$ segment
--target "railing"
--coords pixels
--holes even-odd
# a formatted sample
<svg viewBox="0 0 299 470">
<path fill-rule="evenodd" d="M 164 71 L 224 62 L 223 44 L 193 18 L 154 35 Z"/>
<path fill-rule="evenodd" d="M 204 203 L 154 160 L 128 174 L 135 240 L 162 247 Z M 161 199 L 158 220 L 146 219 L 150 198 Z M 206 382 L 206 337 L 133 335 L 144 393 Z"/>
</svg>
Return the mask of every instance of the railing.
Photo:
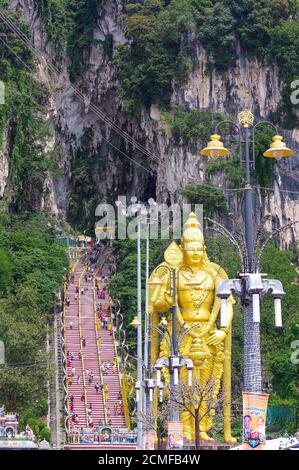
<svg viewBox="0 0 299 470">
<path fill-rule="evenodd" d="M 69 435 L 70 429 L 70 418 L 69 397 L 69 391 L 68 382 L 67 369 L 65 364 L 64 371 L 65 375 L 64 386 L 65 395 L 64 400 L 64 406 L 66 414 L 65 421 L 65 428 L 67 436 Z M 64 362 L 66 365 L 66 358 L 65 347 L 67 338 L 66 321 L 66 306 L 65 302 L 66 296 L 66 283 L 64 283 L 64 288 L 63 309 L 63 314 L 64 346 Z"/>
<path fill-rule="evenodd" d="M 63 357 L 63 361 L 64 383 L 64 407 L 66 415 L 64 422 L 65 426 L 66 435 L 68 436 L 70 429 L 70 418 L 69 397 L 69 393 L 68 380 L 66 362 L 66 351 L 65 351 L 67 335 L 66 322 L 66 305 L 65 301 L 66 297 L 66 287 L 67 285 L 65 281 L 64 286 L 63 306 L 62 317 L 62 333 L 63 343 L 62 347 Z M 70 272 L 74 273 L 77 265 L 80 260 L 78 258 L 70 268 Z"/>
<path fill-rule="evenodd" d="M 84 396 L 85 408 L 86 422 L 88 425 L 88 419 L 87 398 L 86 386 L 85 375 L 85 367 L 84 358 L 83 337 L 82 333 L 81 316 L 81 280 L 86 271 L 86 268 L 84 267 L 82 272 L 79 278 L 78 285 L 78 308 L 79 330 L 79 338 L 80 348 L 81 358 L 82 372 L 83 384 Z"/>
<path fill-rule="evenodd" d="M 72 430 L 70 433 L 70 438 L 69 443 L 76 444 L 90 444 L 94 445 L 109 444 L 136 444 L 137 440 L 137 436 L 135 432 L 129 432 L 123 431 L 119 429 L 113 429 L 111 433 L 105 432 L 105 427 L 103 432 L 100 430 L 92 433 L 87 430 L 83 430 L 83 432 L 78 430 Z M 108 432 L 109 428 L 106 428 Z"/>
<path fill-rule="evenodd" d="M 118 359 L 117 361 L 117 369 L 120 389 L 122 397 L 125 414 L 125 420 L 127 428 L 130 432 L 130 421 L 129 412 L 126 393 L 125 385 L 120 369 Z M 104 265 L 107 259 L 104 259 L 100 266 L 95 275 L 94 282 L 94 289 L 93 293 L 94 303 L 95 325 L 97 344 L 99 360 L 100 368 L 100 372 L 101 382 L 103 385 L 102 367 L 101 369 L 102 361 L 101 354 L 100 352 L 98 339 L 98 333 L 96 325 L 96 293 L 95 295 L 96 289 L 96 284 L 98 276 L 99 271 Z M 109 295 L 111 323 L 114 350 L 115 352 L 115 357 L 118 358 L 117 350 L 116 346 L 115 337 L 112 320 L 112 307 L 111 309 L 112 301 Z M 105 420 L 107 423 L 107 406 L 106 402 L 105 393 L 103 389 L 103 399 L 105 415 Z"/>
<path fill-rule="evenodd" d="M 110 312 L 111 320 L 111 325 L 113 337 L 113 341 L 115 353 L 115 357 L 117 358 L 117 367 L 119 380 L 119 384 L 122 396 L 125 415 L 125 419 L 126 425 L 130 432 L 131 426 L 129 412 L 126 392 L 125 383 L 122 376 L 119 365 L 117 347 L 116 348 L 115 334 L 112 321 L 112 301 L 109 295 Z"/>
<path fill-rule="evenodd" d="M 125 381 L 125 380 L 122 375 L 121 378 L 121 391 L 123 399 L 123 404 L 124 408 L 126 425 L 129 431 L 131 430 L 131 426 L 130 417 L 127 399 L 127 391 Z"/>
<path fill-rule="evenodd" d="M 93 281 L 93 288 L 94 286 L 93 293 L 94 315 L 95 330 L 97 346 L 98 358 L 99 366 L 99 370 L 102 387 L 102 392 L 104 411 L 105 420 L 107 423 L 107 407 L 105 393 L 103 386 L 104 382 L 103 383 L 102 366 L 102 361 L 100 349 L 98 331 L 97 326 L 96 305 L 96 287 L 98 276 L 98 274 L 104 263 L 104 260 L 102 264 L 99 268 L 95 273 Z"/>
</svg>

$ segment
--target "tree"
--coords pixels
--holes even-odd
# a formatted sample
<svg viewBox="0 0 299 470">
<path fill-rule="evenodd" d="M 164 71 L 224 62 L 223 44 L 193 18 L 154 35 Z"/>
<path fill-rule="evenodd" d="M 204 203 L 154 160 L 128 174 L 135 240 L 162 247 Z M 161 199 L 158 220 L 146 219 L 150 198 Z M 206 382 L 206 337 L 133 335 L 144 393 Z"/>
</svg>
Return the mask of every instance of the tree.
<svg viewBox="0 0 299 470">
<path fill-rule="evenodd" d="M 0 247 L 0 292 L 2 293 L 6 293 L 11 281 L 11 263 L 8 251 Z"/>
<path fill-rule="evenodd" d="M 210 216 L 217 212 L 219 213 L 227 211 L 227 202 L 226 198 L 222 189 L 216 186 L 202 184 L 200 185 L 188 185 L 181 191 L 183 195 L 187 197 L 189 202 L 193 204 L 202 204 L 203 206 L 204 213 Z"/>
<path fill-rule="evenodd" d="M 47 317 L 52 314 L 55 303 L 55 295 L 62 284 L 68 265 L 66 250 L 56 243 L 54 235 L 57 219 L 46 212 L 41 212 L 34 214 L 9 214 L 0 227 L 0 260 L 3 260 L 2 273 L 0 279 L 7 288 L 2 290 L 2 296 L 0 304 L 0 338 L 5 344 L 5 365 L 0 368 L 0 402 L 5 404 L 8 411 L 17 411 L 20 418 L 29 411 L 33 409 L 33 417 L 37 417 L 34 407 L 43 400 L 47 398 L 47 382 L 52 371 L 48 363 L 48 356 L 45 350 Z M 5 282 L 9 273 L 10 283 Z"/>
<path fill-rule="evenodd" d="M 175 393 L 169 390 L 169 400 L 170 406 L 173 404 L 179 407 L 181 412 L 187 412 L 194 420 L 195 446 L 197 451 L 200 447 L 200 425 L 204 419 L 215 414 L 215 409 L 223 404 L 224 400 L 224 393 L 220 392 L 216 395 L 214 391 L 218 386 L 217 381 L 218 380 L 211 375 L 203 382 L 197 379 L 193 380 L 191 388 L 185 381 L 180 381 L 179 385 Z"/>
<path fill-rule="evenodd" d="M 213 57 L 215 65 L 219 70 L 225 70 L 229 67 L 234 66 L 237 55 L 236 52 L 236 42 L 235 29 L 236 23 L 229 8 L 217 1 L 213 8 L 205 10 L 202 16 L 200 15 L 201 20 L 198 35 L 199 39 L 205 48 Z"/>
<path fill-rule="evenodd" d="M 187 54 L 183 52 L 184 46 L 183 38 L 194 26 L 193 14 L 194 10 L 193 5 L 185 0 L 175 0 L 169 3 L 162 0 L 147 0 L 141 5 L 129 4 L 127 8 L 127 14 L 125 18 L 125 32 L 131 43 L 119 46 L 116 61 L 119 68 L 119 77 L 121 81 L 121 94 L 125 102 L 125 108 L 127 112 L 138 114 L 142 106 L 149 106 L 153 103 L 159 103 L 165 106 L 169 105 L 172 88 L 172 81 L 174 77 L 179 81 L 185 79 L 190 65 L 187 60 Z"/>
<path fill-rule="evenodd" d="M 189 110 L 179 106 L 174 109 L 172 113 L 164 113 L 164 114 L 169 122 L 173 138 L 177 144 L 186 145 L 193 151 L 196 152 L 198 145 L 205 145 L 213 131 L 215 124 L 225 118 L 224 113 L 214 114 L 206 110 L 192 109 Z"/>
<path fill-rule="evenodd" d="M 143 413 L 138 414 L 138 419 L 143 423 L 144 433 L 150 431 L 156 434 L 157 438 L 157 447 L 159 451 L 161 448 L 162 438 L 167 432 L 167 424 L 169 420 L 169 400 L 165 400 L 161 405 L 160 403 L 155 411 L 152 406 L 145 414 Z"/>
</svg>

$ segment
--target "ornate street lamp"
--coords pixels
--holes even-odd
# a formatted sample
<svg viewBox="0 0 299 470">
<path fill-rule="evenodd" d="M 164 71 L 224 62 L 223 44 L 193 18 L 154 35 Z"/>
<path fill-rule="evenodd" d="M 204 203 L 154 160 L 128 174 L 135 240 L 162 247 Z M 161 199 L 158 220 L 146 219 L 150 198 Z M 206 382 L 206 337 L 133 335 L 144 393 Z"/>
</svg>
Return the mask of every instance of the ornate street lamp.
<svg viewBox="0 0 299 470">
<path fill-rule="evenodd" d="M 211 157 L 225 157 L 229 155 L 230 151 L 224 147 L 224 145 L 220 140 L 221 136 L 217 134 L 213 134 L 212 136 L 211 134 L 211 141 L 209 142 L 208 143 L 207 147 L 203 149 L 200 153 L 204 156 Z"/>
<path fill-rule="evenodd" d="M 269 149 L 265 152 L 262 154 L 266 157 L 272 158 L 279 159 L 283 157 L 288 157 L 293 155 L 293 150 L 289 149 L 283 141 L 282 143 L 283 137 L 278 135 L 277 135 L 272 138 L 272 142 Z"/>
<path fill-rule="evenodd" d="M 131 198 L 132 205 L 127 210 L 124 206 L 121 213 L 126 216 L 131 216 L 137 213 L 137 318 L 138 322 L 136 323 L 137 335 L 137 373 L 138 381 L 142 381 L 142 309 L 141 286 L 141 214 L 143 206 L 142 203 L 138 202 L 136 196 Z M 137 419 L 137 441 L 140 448 L 142 447 L 143 426 L 141 421 Z M 142 399 L 137 403 L 138 411 L 140 414 L 142 411 Z M 121 201 L 117 201 L 116 203 L 117 207 L 122 205 Z"/>
<path fill-rule="evenodd" d="M 207 146 L 199 153 L 206 157 L 227 157 L 231 152 L 223 146 L 218 130 L 223 124 L 229 124 L 237 130 L 239 137 L 239 151 L 240 161 L 245 167 L 245 182 L 244 186 L 245 196 L 245 230 L 246 242 L 245 267 L 246 271 L 240 275 L 239 286 L 236 280 L 228 280 L 233 282 L 229 291 L 240 295 L 243 306 L 244 336 L 244 390 L 250 392 L 262 392 L 262 382 L 260 344 L 259 309 L 261 295 L 267 292 L 278 292 L 274 300 L 277 326 L 281 326 L 281 320 L 280 299 L 284 293 L 281 284 L 275 280 L 270 281 L 263 280 L 261 275 L 257 271 L 258 263 L 255 258 L 254 245 L 254 223 L 253 200 L 253 189 L 251 183 L 251 172 L 255 165 L 255 147 L 254 142 L 256 129 L 262 125 L 266 125 L 273 129 L 276 133 L 268 150 L 263 153 L 264 157 L 278 159 L 293 155 L 293 150 L 289 149 L 283 141 L 282 136 L 278 135 L 275 125 L 267 121 L 261 121 L 254 125 L 254 115 L 249 111 L 245 110 L 238 114 L 238 121 L 225 120 L 216 125 L 215 132 Z M 221 305 L 221 322 L 224 326 L 226 322 L 226 296 L 221 294 L 220 289 Z M 250 142 L 252 146 L 252 156 L 250 159 Z M 243 159 L 243 143 L 245 154 Z M 272 288 L 268 287 L 270 282 Z"/>
</svg>

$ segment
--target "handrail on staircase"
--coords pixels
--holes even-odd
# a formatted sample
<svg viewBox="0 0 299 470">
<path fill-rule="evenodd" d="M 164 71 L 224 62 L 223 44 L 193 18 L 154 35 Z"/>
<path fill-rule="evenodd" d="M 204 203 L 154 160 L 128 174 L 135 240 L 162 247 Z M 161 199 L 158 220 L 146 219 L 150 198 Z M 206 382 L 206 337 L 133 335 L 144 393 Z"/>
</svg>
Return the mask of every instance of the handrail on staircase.
<svg viewBox="0 0 299 470">
<path fill-rule="evenodd" d="M 113 326 L 112 317 L 112 300 L 108 291 L 110 309 L 111 323 L 113 342 L 115 354 L 115 356 L 117 359 L 117 368 L 119 383 L 120 391 L 122 396 L 125 415 L 125 420 L 128 431 L 130 431 L 131 427 L 129 411 L 125 386 L 125 382 L 119 367 L 118 356 L 115 338 L 115 334 Z"/>
<path fill-rule="evenodd" d="M 111 320 L 111 324 L 113 339 L 114 348 L 115 352 L 115 356 L 117 360 L 117 366 L 119 382 L 120 390 L 122 395 L 123 403 L 125 414 L 125 421 L 129 432 L 131 428 L 131 426 L 129 412 L 125 387 L 124 379 L 120 370 L 118 359 L 117 346 L 116 348 L 115 334 L 112 321 Z M 110 311 L 110 316 L 112 313 L 112 300 L 110 296 L 109 297 Z"/>
<path fill-rule="evenodd" d="M 80 347 L 81 359 L 82 369 L 83 381 L 84 397 L 85 405 L 86 423 L 87 427 L 88 425 L 88 418 L 87 401 L 86 384 L 85 377 L 85 373 L 84 354 L 82 341 L 83 339 L 82 333 L 81 316 L 81 279 L 85 273 L 86 272 L 86 268 L 84 267 L 78 281 L 78 307 L 79 329 L 79 339 Z"/>
<path fill-rule="evenodd" d="M 67 366 L 65 369 L 65 390 L 67 393 L 66 400 L 64 400 L 64 406 L 67 413 L 67 418 L 66 416 L 67 424 L 67 432 L 69 435 L 70 429 L 70 416 L 69 395 L 69 386 L 67 372 Z M 66 302 L 65 304 L 66 296 L 66 287 L 67 285 L 65 281 L 64 283 L 64 287 L 63 308 L 63 320 L 64 336 L 64 340 L 63 349 L 64 357 L 66 357 L 65 349 L 67 340 L 66 316 Z M 70 267 L 69 271 L 73 273 L 75 271 L 76 267 L 80 260 L 80 258 L 79 258 L 75 260 L 75 262 Z"/>
<path fill-rule="evenodd" d="M 99 337 L 97 328 L 96 307 L 96 283 L 98 278 L 98 274 L 101 268 L 103 267 L 104 261 L 103 261 L 101 265 L 95 273 L 95 275 L 93 281 L 93 288 L 94 286 L 93 293 L 94 315 L 95 330 L 96 336 L 97 348 L 98 356 L 99 368 L 100 376 L 102 387 L 102 392 L 104 411 L 105 421 L 107 424 L 107 407 L 105 393 L 103 385 L 104 385 L 103 379 L 102 368 L 102 360 L 100 352 L 99 341 Z"/>
<path fill-rule="evenodd" d="M 67 414 L 67 431 L 69 435 L 70 429 L 70 415 L 69 396 L 69 386 L 67 372 L 67 367 L 65 372 L 66 376 L 65 379 L 67 395 L 66 399 L 65 407 Z M 64 289 L 63 308 L 63 314 L 64 334 L 64 341 L 66 345 L 66 339 L 67 335 L 66 331 L 66 305 L 65 301 L 66 297 L 66 283 L 64 283 Z"/>
</svg>

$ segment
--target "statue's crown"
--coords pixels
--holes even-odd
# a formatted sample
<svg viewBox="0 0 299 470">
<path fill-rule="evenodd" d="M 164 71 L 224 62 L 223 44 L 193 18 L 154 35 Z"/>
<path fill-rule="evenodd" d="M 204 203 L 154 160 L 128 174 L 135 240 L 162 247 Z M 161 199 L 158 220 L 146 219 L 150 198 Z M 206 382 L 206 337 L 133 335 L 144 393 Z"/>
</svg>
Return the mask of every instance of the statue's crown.
<svg viewBox="0 0 299 470">
<path fill-rule="evenodd" d="M 182 241 L 181 239 L 182 244 L 195 241 L 204 244 L 204 239 L 203 234 L 200 228 L 200 223 L 195 213 L 191 212 L 188 217 L 187 221 L 184 225 L 184 231 L 182 237 Z"/>
</svg>

